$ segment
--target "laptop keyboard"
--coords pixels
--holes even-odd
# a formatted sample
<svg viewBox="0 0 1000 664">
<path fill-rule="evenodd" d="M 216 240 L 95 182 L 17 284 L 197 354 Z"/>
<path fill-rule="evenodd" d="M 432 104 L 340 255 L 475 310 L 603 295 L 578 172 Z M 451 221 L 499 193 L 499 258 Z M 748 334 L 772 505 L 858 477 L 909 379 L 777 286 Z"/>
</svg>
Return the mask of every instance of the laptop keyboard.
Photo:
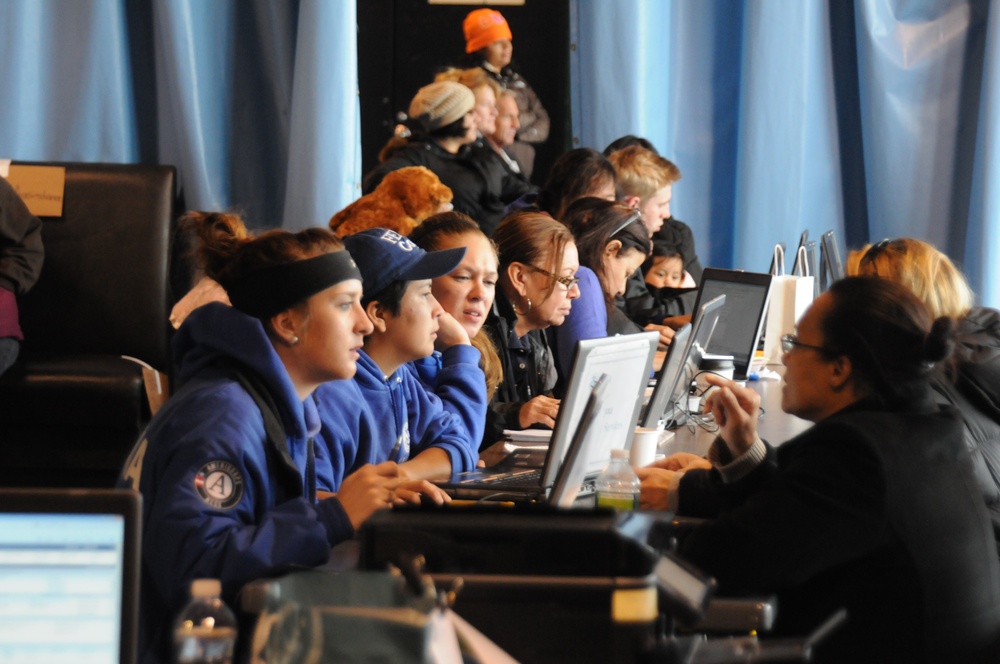
<svg viewBox="0 0 1000 664">
<path fill-rule="evenodd" d="M 541 480 L 541 469 L 528 470 L 494 476 L 477 478 L 474 482 L 493 486 L 537 488 Z"/>
</svg>

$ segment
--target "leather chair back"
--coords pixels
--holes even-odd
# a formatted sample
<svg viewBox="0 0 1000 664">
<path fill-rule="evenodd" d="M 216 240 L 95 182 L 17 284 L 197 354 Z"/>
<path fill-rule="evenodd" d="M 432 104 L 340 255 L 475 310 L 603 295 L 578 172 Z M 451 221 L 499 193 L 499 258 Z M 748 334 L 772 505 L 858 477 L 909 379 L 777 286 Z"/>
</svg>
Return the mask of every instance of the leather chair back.
<svg viewBox="0 0 1000 664">
<path fill-rule="evenodd" d="M 169 371 L 168 274 L 172 225 L 176 217 L 175 170 L 167 165 L 53 164 L 66 167 L 66 176 L 63 217 L 43 219 L 44 266 L 36 286 L 18 302 L 27 353 L 88 354 L 126 355 L 136 357 L 165 372 Z"/>
</svg>

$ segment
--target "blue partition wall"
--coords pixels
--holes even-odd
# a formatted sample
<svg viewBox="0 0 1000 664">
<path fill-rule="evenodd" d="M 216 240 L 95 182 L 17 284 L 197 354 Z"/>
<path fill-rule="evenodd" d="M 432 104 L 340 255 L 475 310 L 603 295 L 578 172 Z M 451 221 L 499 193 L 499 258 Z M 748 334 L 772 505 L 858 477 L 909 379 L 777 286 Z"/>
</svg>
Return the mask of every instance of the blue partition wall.
<svg viewBox="0 0 1000 664">
<path fill-rule="evenodd" d="M 845 249 L 888 236 L 915 236 L 931 241 L 962 264 L 982 304 L 1000 306 L 997 254 L 1000 244 L 999 21 L 987 0 L 854 0 L 615 0 L 570 0 L 571 96 L 574 142 L 599 148 L 624 133 L 644 135 L 685 174 L 674 190 L 674 215 L 693 226 L 703 264 L 764 271 L 774 242 L 794 244 L 803 228 L 815 237 L 833 228 Z M 188 208 L 242 210 L 252 225 L 297 228 L 321 224 L 359 194 L 360 164 L 356 5 L 347 0 L 0 0 L 0 159 L 173 163 L 177 168 Z"/>
</svg>

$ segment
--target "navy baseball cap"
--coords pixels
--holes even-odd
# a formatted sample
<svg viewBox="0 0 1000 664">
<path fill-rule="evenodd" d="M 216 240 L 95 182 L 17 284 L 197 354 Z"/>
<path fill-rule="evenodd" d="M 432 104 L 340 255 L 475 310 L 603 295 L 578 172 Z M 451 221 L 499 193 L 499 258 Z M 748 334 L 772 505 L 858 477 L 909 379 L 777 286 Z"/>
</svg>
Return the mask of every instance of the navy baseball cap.
<svg viewBox="0 0 1000 664">
<path fill-rule="evenodd" d="M 361 272 L 365 294 L 376 295 L 394 281 L 410 281 L 436 278 L 448 274 L 458 266 L 466 252 L 466 247 L 427 252 L 399 233 L 383 228 L 373 228 L 346 237 L 343 242 Z"/>
</svg>

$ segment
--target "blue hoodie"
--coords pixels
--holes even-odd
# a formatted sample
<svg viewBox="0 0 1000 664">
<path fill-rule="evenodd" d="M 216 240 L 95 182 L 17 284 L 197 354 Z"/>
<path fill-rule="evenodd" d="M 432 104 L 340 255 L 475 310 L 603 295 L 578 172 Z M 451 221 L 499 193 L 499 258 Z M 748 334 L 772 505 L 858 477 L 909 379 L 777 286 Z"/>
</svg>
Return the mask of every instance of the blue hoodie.
<svg viewBox="0 0 1000 664">
<path fill-rule="evenodd" d="M 126 463 L 118 486 L 139 490 L 143 497 L 143 541 L 140 610 L 140 651 L 144 662 L 172 661 L 171 629 L 175 619 L 188 600 L 191 580 L 198 578 L 219 578 L 223 583 L 223 598 L 234 607 L 237 592 L 247 582 L 293 566 L 315 566 L 327 562 L 331 546 L 354 535 L 344 507 L 334 498 L 316 503 L 309 498 L 308 450 L 320 424 L 313 400 L 301 401 L 259 321 L 227 306 L 212 303 L 192 312 L 173 340 L 178 389 L 150 423 Z M 225 362 L 238 362 L 245 374 L 252 374 L 276 406 L 286 437 L 288 465 L 282 466 L 272 445 L 268 443 L 262 411 Z M 314 465 L 319 488 L 332 489 L 332 467 L 323 447 L 317 444 Z M 286 468 L 280 477 L 275 466 Z"/>
<path fill-rule="evenodd" d="M 482 440 L 484 431 L 487 406 L 485 386 L 485 374 L 480 366 L 481 356 L 479 350 L 470 345 L 456 344 L 446 349 L 442 352 L 436 351 L 429 357 L 414 361 L 410 364 L 423 385 L 441 399 L 444 408 L 459 417 L 470 434 L 472 440 Z"/>
<path fill-rule="evenodd" d="M 424 387 L 411 364 L 404 364 L 387 379 L 376 363 L 362 350 L 357 364 L 358 370 L 354 380 L 324 383 L 314 392 L 322 425 L 321 438 L 328 448 L 333 468 L 335 486 L 339 486 L 344 476 L 367 464 L 388 461 L 405 462 L 427 448 L 438 447 L 448 452 L 454 473 L 473 469 L 478 459 L 479 440 L 468 431 L 461 418 L 446 408 L 439 397 Z M 470 413 L 480 412 L 479 420 L 484 420 L 486 409 L 485 382 L 476 359 L 476 372 L 468 372 L 468 385 L 462 390 L 453 390 L 450 399 L 465 403 L 461 410 Z"/>
</svg>

